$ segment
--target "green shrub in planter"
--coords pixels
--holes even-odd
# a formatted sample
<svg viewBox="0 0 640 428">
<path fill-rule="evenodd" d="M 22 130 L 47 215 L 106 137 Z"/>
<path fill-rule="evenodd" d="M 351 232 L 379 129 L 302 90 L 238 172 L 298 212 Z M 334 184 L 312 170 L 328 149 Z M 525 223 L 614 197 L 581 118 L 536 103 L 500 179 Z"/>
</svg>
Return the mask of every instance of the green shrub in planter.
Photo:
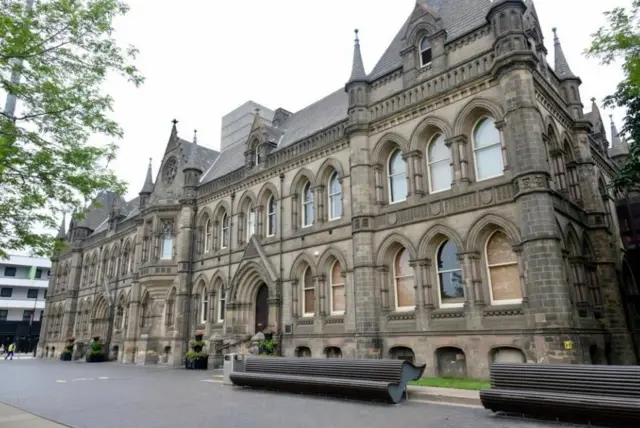
<svg viewBox="0 0 640 428">
<path fill-rule="evenodd" d="M 187 352 L 185 356 L 185 368 L 189 370 L 206 370 L 208 367 L 208 354 L 203 351 L 205 344 L 202 340 L 203 334 L 196 332 L 195 339 L 190 342 L 191 351 Z"/>
<path fill-rule="evenodd" d="M 97 362 L 101 362 L 105 361 L 105 358 L 103 350 L 103 342 L 101 341 L 99 336 L 96 336 L 90 344 L 90 348 L 86 355 L 86 362 L 91 363 Z"/>
<path fill-rule="evenodd" d="M 70 361 L 72 360 L 73 350 L 75 339 L 76 338 L 71 337 L 67 339 L 64 350 L 61 354 L 60 359 L 62 361 Z"/>
</svg>

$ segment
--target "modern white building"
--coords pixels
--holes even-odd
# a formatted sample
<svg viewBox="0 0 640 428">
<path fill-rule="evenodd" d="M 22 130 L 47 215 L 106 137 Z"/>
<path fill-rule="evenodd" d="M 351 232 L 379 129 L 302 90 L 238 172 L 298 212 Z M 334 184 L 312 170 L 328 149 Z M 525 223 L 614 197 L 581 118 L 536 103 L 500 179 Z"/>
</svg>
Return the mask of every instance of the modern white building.
<svg viewBox="0 0 640 428">
<path fill-rule="evenodd" d="M 6 346 L 8 343 L 15 342 L 19 352 L 30 352 L 38 341 L 41 321 L 44 313 L 45 301 L 50 273 L 51 263 L 49 259 L 28 256 L 10 255 L 8 259 L 0 259 L 0 342 Z"/>
</svg>

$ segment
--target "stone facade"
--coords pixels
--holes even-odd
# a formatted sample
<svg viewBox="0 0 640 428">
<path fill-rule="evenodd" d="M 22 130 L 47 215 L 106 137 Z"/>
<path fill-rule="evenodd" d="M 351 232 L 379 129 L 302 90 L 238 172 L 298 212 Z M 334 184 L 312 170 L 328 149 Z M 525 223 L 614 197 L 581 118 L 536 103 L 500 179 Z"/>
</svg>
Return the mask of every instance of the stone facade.
<svg viewBox="0 0 640 428">
<path fill-rule="evenodd" d="M 572 73 L 555 38 L 555 67 L 551 67 L 532 0 L 418 0 L 409 18 L 371 73 L 366 75 L 357 38 L 352 73 L 345 87 L 295 114 L 277 108 L 271 121 L 257 113 L 247 139 L 216 152 L 178 138 L 175 122 L 156 182 L 150 172 L 138 199 L 128 202 L 107 194 L 100 196 L 112 210 L 97 209 L 62 233 L 72 244 L 55 258 L 39 355 L 56 357 L 68 335 L 85 344 L 93 335 L 107 338 L 115 358 L 123 362 L 182 364 L 188 340 L 198 330 L 204 330 L 212 357 L 245 349 L 250 338 L 266 328 L 274 329 L 282 355 L 364 358 L 408 358 L 427 365 L 426 375 L 487 376 L 491 361 L 632 364 L 636 359 L 620 298 L 624 251 L 606 184 L 616 172 L 597 105 L 585 115 L 580 96 L 580 79 Z"/>
</svg>

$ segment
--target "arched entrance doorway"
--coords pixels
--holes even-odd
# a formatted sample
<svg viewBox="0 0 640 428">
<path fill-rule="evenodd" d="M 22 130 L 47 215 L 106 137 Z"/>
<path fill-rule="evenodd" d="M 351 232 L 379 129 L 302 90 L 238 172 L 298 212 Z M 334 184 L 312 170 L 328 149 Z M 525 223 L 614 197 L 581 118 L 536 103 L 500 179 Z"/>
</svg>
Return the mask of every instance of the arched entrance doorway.
<svg viewBox="0 0 640 428">
<path fill-rule="evenodd" d="M 268 326 L 268 317 L 269 313 L 268 300 L 268 288 L 266 284 L 262 283 L 259 288 L 256 296 L 255 309 L 255 333 L 261 332 L 265 330 Z"/>
</svg>

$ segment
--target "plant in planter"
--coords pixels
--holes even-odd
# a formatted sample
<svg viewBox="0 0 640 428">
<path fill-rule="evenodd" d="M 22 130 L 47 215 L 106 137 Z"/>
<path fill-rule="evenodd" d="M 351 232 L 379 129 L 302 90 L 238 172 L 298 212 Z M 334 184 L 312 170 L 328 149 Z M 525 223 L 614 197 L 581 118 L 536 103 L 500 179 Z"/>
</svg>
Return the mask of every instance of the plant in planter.
<svg viewBox="0 0 640 428">
<path fill-rule="evenodd" d="M 75 339 L 74 337 L 70 337 L 68 338 L 67 338 L 64 350 L 61 354 L 60 359 L 62 361 L 71 361 L 72 359 L 74 345 Z"/>
<path fill-rule="evenodd" d="M 262 333 L 264 334 L 265 340 L 272 340 L 275 332 L 271 329 L 270 328 L 266 328 Z"/>
<path fill-rule="evenodd" d="M 186 354 L 185 359 L 185 368 L 191 370 L 206 370 L 208 367 L 208 354 L 203 351 L 205 345 L 203 340 L 204 332 L 197 331 L 195 335 L 195 340 L 192 340 L 190 343 L 191 350 Z"/>
<path fill-rule="evenodd" d="M 103 342 L 101 341 L 99 336 L 95 336 L 89 344 L 90 348 L 86 355 L 86 362 L 91 363 L 97 362 L 101 362 L 105 361 L 105 358 L 103 350 Z"/>
</svg>

